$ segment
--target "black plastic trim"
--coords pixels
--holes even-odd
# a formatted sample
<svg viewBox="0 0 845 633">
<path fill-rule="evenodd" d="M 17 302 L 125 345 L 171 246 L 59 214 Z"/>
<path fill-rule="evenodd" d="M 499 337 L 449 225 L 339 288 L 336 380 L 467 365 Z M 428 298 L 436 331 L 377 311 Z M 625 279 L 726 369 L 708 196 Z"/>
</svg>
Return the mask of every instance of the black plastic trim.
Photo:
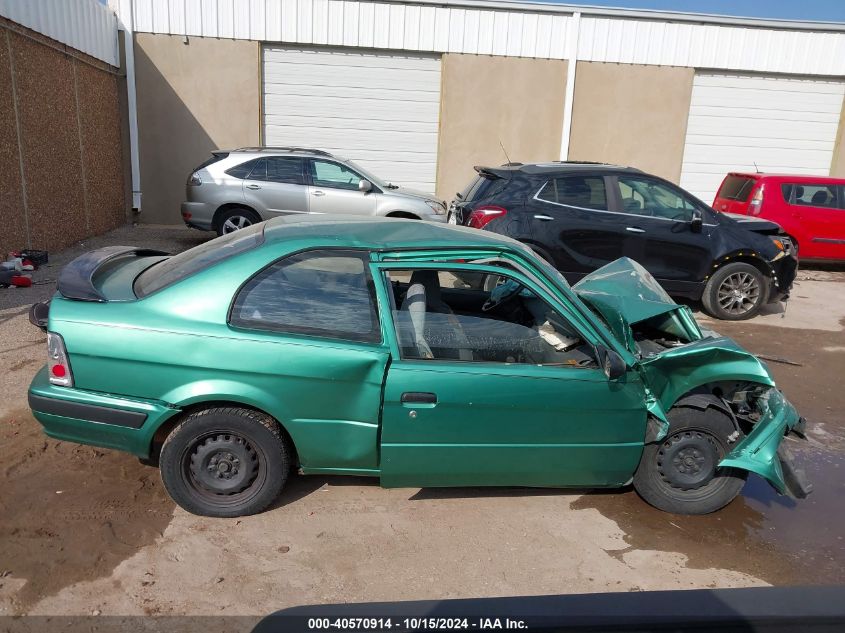
<svg viewBox="0 0 845 633">
<path fill-rule="evenodd" d="M 63 268 L 59 276 L 57 285 L 59 293 L 66 298 L 76 300 L 98 302 L 106 302 L 107 298 L 99 292 L 93 284 L 93 277 L 96 271 L 105 263 L 119 257 L 132 254 L 139 257 L 169 255 L 168 253 L 156 250 L 125 246 L 110 246 L 89 252 L 78 257 Z"/>
<path fill-rule="evenodd" d="M 53 415 L 84 420 L 92 422 L 137 429 L 141 429 L 147 418 L 147 414 L 63 400 L 41 396 L 29 393 L 28 398 L 29 406 L 33 411 Z"/>
</svg>

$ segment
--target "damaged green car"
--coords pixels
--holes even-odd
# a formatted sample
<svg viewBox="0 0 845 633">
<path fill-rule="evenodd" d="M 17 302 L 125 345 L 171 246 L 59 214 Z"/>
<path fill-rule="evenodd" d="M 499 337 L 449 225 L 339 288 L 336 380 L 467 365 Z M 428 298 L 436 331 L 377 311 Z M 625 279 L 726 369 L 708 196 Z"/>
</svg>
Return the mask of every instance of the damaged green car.
<svg viewBox="0 0 845 633">
<path fill-rule="evenodd" d="M 750 471 L 765 478 L 781 493 L 803 498 L 812 488 L 793 464 L 782 442 L 788 433 L 802 437 L 804 422 L 775 386 L 765 364 L 730 340 L 702 330 L 686 307 L 674 304 L 650 275 L 632 260 L 619 259 L 570 288 L 561 275 L 521 243 L 491 233 L 408 220 L 279 218 L 227 235 L 175 256 L 129 247 L 112 247 L 85 254 L 62 270 L 53 300 L 33 306 L 29 318 L 48 333 L 48 365 L 37 374 L 29 390 L 30 406 L 50 437 L 127 451 L 160 466 L 164 484 L 175 501 L 193 514 L 235 516 L 263 511 L 276 499 L 293 467 L 305 474 L 377 476 L 385 487 L 471 486 L 620 487 L 631 483 L 647 502 L 675 513 L 709 513 L 732 501 Z M 461 280 L 481 275 L 482 287 Z"/>
</svg>

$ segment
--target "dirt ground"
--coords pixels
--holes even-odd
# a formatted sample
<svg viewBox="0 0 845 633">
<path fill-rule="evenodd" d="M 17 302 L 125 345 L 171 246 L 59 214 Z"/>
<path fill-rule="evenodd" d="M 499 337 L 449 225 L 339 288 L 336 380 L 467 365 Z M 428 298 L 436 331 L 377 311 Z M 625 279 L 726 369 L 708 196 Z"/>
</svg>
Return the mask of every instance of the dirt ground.
<svg viewBox="0 0 845 633">
<path fill-rule="evenodd" d="M 817 486 L 809 500 L 796 502 L 776 496 L 764 482 L 752 476 L 739 499 L 718 514 L 702 517 L 679 517 L 652 510 L 629 489 L 611 492 L 511 489 L 382 489 L 367 479 L 294 477 L 274 507 L 259 516 L 228 520 L 194 517 L 175 507 L 165 494 L 157 471 L 122 453 L 48 440 L 26 407 L 26 386 L 45 359 L 45 336 L 26 321 L 28 305 L 52 294 L 58 269 L 77 253 L 108 244 L 137 244 L 176 252 L 205 240 L 205 235 L 183 229 L 127 227 L 60 254 L 35 276 L 40 284 L 25 290 L 0 290 L 0 439 L 0 614 L 58 615 L 215 614 L 256 616 L 288 606 L 312 603 L 441 598 L 843 582 L 845 498 L 843 476 L 845 391 L 840 380 L 845 363 L 845 273 L 838 269 L 802 271 L 786 314 L 773 313 L 739 325 L 702 319 L 707 326 L 735 338 L 752 351 L 766 355 L 781 387 L 809 421 L 810 442 L 794 444 L 797 457 Z"/>
</svg>

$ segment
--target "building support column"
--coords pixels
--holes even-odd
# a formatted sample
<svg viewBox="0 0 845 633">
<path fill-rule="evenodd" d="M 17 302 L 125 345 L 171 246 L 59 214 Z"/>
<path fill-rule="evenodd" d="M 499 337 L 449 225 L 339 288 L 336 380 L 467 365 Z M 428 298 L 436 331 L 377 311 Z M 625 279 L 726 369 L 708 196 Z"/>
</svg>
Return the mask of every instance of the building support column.
<svg viewBox="0 0 845 633">
<path fill-rule="evenodd" d="M 574 103 L 575 82 L 577 63 L 581 13 L 576 11 L 570 19 L 567 37 L 568 46 L 567 65 L 567 78 L 566 82 L 560 157 L 562 161 L 568 160 L 571 128 Z"/>
</svg>

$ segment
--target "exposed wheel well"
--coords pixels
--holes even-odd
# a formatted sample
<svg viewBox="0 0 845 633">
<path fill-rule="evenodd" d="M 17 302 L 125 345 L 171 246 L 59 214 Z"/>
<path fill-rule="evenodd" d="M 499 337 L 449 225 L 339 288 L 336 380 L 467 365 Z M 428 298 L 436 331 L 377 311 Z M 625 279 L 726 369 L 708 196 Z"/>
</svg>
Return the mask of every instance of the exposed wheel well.
<svg viewBox="0 0 845 633">
<path fill-rule="evenodd" d="M 215 212 L 212 222 L 212 229 L 216 231 L 219 227 L 219 222 L 222 215 L 226 212 L 233 209 L 241 209 L 249 211 L 256 215 L 260 219 L 260 214 L 252 208 L 247 205 L 239 203 L 227 203 L 220 206 Z"/>
<path fill-rule="evenodd" d="M 266 411 L 238 402 L 222 400 L 217 400 L 192 404 L 183 408 L 180 413 L 173 416 L 160 425 L 152 439 L 149 456 L 144 462 L 157 466 L 163 444 L 168 436 L 178 424 L 193 413 L 204 409 L 234 407 L 253 410 L 273 418 L 279 426 L 281 432 L 291 451 L 292 463 L 298 466 L 299 462 L 296 446 L 284 425 Z"/>
<path fill-rule="evenodd" d="M 772 273 L 770 267 L 768 267 L 765 261 L 758 257 L 751 255 L 737 254 L 727 256 L 722 258 L 717 262 L 716 267 L 711 270 L 706 277 L 708 280 L 714 273 L 728 265 L 734 263 L 745 263 L 753 266 L 759 270 L 765 277 L 770 277 Z"/>
<path fill-rule="evenodd" d="M 395 211 L 388 213 L 385 217 L 412 219 L 418 220 L 422 218 L 414 214 L 408 212 L 400 211 Z"/>
</svg>

